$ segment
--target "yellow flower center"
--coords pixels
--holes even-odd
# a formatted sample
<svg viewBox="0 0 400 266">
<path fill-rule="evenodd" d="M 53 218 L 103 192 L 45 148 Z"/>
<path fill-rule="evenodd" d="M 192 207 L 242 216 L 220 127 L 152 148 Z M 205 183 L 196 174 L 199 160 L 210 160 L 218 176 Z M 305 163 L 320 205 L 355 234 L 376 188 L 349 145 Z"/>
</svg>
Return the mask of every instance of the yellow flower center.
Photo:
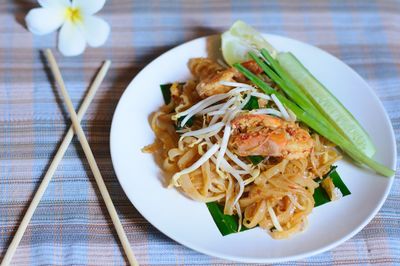
<svg viewBox="0 0 400 266">
<path fill-rule="evenodd" d="M 82 22 L 82 16 L 81 11 L 77 8 L 68 7 L 66 10 L 66 19 L 67 19 L 74 23 L 81 22 Z"/>
</svg>

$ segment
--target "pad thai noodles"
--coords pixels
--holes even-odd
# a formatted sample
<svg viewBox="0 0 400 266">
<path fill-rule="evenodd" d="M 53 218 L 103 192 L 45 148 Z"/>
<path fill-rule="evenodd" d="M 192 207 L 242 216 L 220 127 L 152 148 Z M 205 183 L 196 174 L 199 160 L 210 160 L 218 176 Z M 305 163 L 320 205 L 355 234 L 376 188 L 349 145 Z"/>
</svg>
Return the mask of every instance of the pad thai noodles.
<svg viewBox="0 0 400 266">
<path fill-rule="evenodd" d="M 168 186 L 177 188 L 191 199 L 202 202 L 218 202 L 223 208 L 224 214 L 239 216 L 239 227 L 253 228 L 258 226 L 264 229 L 275 239 L 283 239 L 303 230 L 307 224 L 307 217 L 314 208 L 314 190 L 321 186 L 333 201 L 342 196 L 329 177 L 319 182 L 330 170 L 332 165 L 341 157 L 334 145 L 299 121 L 291 110 L 285 107 L 274 94 L 270 95 L 265 94 L 235 68 L 225 66 L 207 58 L 193 58 L 187 64 L 194 78 L 184 83 L 175 83 L 170 87 L 171 101 L 152 114 L 150 123 L 156 137 L 154 143 L 143 148 L 144 152 L 153 153 L 168 178 Z M 277 91 L 282 89 L 267 77 L 253 60 L 241 64 L 246 68 L 259 77 Z"/>
</svg>

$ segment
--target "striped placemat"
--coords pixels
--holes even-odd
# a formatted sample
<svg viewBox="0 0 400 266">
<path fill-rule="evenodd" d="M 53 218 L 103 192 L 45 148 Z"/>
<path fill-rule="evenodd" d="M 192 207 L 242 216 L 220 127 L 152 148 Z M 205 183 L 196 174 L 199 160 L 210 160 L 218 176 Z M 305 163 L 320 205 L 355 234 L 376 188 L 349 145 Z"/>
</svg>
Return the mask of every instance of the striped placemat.
<svg viewBox="0 0 400 266">
<path fill-rule="evenodd" d="M 173 264 L 222 265 L 234 263 L 199 254 L 171 240 L 152 227 L 135 209 L 124 194 L 113 171 L 109 150 L 109 133 L 112 116 L 118 100 L 129 82 L 141 68 L 165 51 L 181 43 L 194 38 L 220 32 L 228 27 L 237 19 L 242 19 L 262 31 L 291 37 L 317 46 L 335 55 L 355 69 L 373 88 L 383 103 L 391 119 L 398 141 L 400 133 L 400 1 L 394 1 L 207 1 L 143 1 L 115 0 L 108 2 L 100 14 L 112 25 L 111 35 L 105 46 L 95 49 L 87 49 L 83 56 L 69 58 L 56 54 L 74 104 L 78 106 L 94 73 L 102 60 L 107 58 L 113 61 L 112 69 L 82 123 L 135 253 L 140 263 L 144 265 Z M 23 214 L 66 130 L 66 113 L 56 89 L 52 88 L 43 67 L 42 48 L 56 48 L 56 34 L 36 38 L 25 29 L 23 19 L 29 9 L 37 6 L 36 1 L 0 1 L 0 260 Z M 13 259 L 14 265 L 125 265 L 125 261 L 110 219 L 102 202 L 79 143 L 74 140 L 39 206 Z M 400 265 L 400 182 L 398 173 L 390 194 L 379 214 L 356 236 L 333 250 L 295 263 L 300 265 L 385 264 Z"/>
</svg>

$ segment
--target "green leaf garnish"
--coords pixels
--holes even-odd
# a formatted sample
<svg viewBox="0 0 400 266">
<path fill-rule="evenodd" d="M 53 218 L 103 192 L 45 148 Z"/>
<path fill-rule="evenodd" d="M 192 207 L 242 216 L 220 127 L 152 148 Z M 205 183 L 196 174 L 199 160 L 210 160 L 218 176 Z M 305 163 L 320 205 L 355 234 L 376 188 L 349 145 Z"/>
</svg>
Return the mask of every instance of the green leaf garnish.
<svg viewBox="0 0 400 266">
<path fill-rule="evenodd" d="M 211 215 L 214 221 L 222 235 L 225 236 L 229 234 L 236 233 L 238 232 L 238 221 L 239 219 L 237 215 L 225 215 L 223 212 L 223 207 L 219 204 L 216 202 L 209 202 L 211 203 L 206 203 L 206 204 Z M 242 225 L 240 232 L 250 229 Z"/>
<path fill-rule="evenodd" d="M 170 89 L 172 85 L 172 83 L 167 83 L 169 84 L 164 84 L 160 85 L 160 86 L 164 101 L 166 105 L 170 103 L 171 99 L 171 93 Z M 178 119 L 175 126 L 176 131 L 177 130 L 180 130 L 184 128 L 181 125 L 182 120 L 186 117 L 184 116 L 179 118 Z M 192 126 L 194 121 L 194 117 L 192 117 L 186 122 L 185 126 L 190 127 Z M 179 85 L 183 85 L 185 83 L 179 83 Z"/>
<path fill-rule="evenodd" d="M 170 103 L 171 99 L 171 93 L 170 88 L 172 84 L 173 83 L 167 83 L 169 84 L 164 84 L 160 85 L 161 90 L 165 104 L 168 105 Z"/>
<path fill-rule="evenodd" d="M 320 182 L 325 178 L 329 176 L 332 180 L 333 184 L 340 190 L 343 196 L 343 197 L 352 194 L 342 180 L 340 176 L 337 172 L 336 170 L 336 166 L 332 166 L 331 170 L 328 173 L 323 179 L 318 181 Z M 313 195 L 315 203 L 314 207 L 316 207 L 322 205 L 331 201 L 329 196 L 325 190 L 320 186 L 314 190 L 314 194 Z"/>
<path fill-rule="evenodd" d="M 262 156 L 256 155 L 252 155 L 254 156 L 248 156 L 247 158 L 251 161 L 253 165 L 257 165 L 258 164 L 264 160 L 264 157 Z"/>
<path fill-rule="evenodd" d="M 243 108 L 243 110 L 250 110 L 248 111 L 252 110 L 257 109 L 259 108 L 258 99 L 257 97 L 251 96 L 249 101 L 248 102 Z"/>
<path fill-rule="evenodd" d="M 176 123 L 176 127 L 175 125 L 176 130 L 180 130 L 185 128 L 186 127 L 191 127 L 193 125 L 194 121 L 194 117 L 191 117 L 186 123 L 184 127 L 181 126 L 181 124 L 182 120 L 187 116 L 181 116 L 183 117 L 179 117 Z"/>
</svg>

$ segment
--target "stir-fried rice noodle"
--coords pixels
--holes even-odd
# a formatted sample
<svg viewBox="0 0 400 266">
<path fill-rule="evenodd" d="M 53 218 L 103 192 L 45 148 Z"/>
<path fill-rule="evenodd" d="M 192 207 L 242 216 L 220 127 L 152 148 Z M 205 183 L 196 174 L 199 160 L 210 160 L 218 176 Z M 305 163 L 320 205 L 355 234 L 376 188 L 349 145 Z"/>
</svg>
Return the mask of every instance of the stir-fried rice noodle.
<svg viewBox="0 0 400 266">
<path fill-rule="evenodd" d="M 274 238 L 279 239 L 286 238 L 304 229 L 307 224 L 307 218 L 314 206 L 313 192 L 319 185 L 315 178 L 320 178 L 330 170 L 332 164 L 340 158 L 337 149 L 316 133 L 309 133 L 312 148 L 301 156 L 290 158 L 289 155 L 268 156 L 259 164 L 253 165 L 247 156 L 241 156 L 229 143 L 236 129 L 235 119 L 245 114 L 258 116 L 267 115 L 279 118 L 283 122 L 309 132 L 307 128 L 294 122 L 295 118 L 275 97 L 266 95 L 249 84 L 234 80 L 220 81 L 219 85 L 228 88 L 227 92 L 217 94 L 204 98 L 199 97 L 195 87 L 202 81 L 197 77 L 183 85 L 174 84 L 171 89 L 171 102 L 152 114 L 150 124 L 156 138 L 154 143 L 143 148 L 144 152 L 153 153 L 157 161 L 170 180 L 167 180 L 169 187 L 176 187 L 194 200 L 204 202 L 218 201 L 224 208 L 224 213 L 229 215 L 238 214 L 240 218 L 240 224 L 249 228 L 258 226 L 265 229 Z M 252 96 L 267 102 L 267 107 L 250 111 L 242 110 Z M 177 131 L 176 126 L 180 118 L 183 129 Z M 193 118 L 193 124 L 188 126 L 189 118 Z"/>
</svg>

